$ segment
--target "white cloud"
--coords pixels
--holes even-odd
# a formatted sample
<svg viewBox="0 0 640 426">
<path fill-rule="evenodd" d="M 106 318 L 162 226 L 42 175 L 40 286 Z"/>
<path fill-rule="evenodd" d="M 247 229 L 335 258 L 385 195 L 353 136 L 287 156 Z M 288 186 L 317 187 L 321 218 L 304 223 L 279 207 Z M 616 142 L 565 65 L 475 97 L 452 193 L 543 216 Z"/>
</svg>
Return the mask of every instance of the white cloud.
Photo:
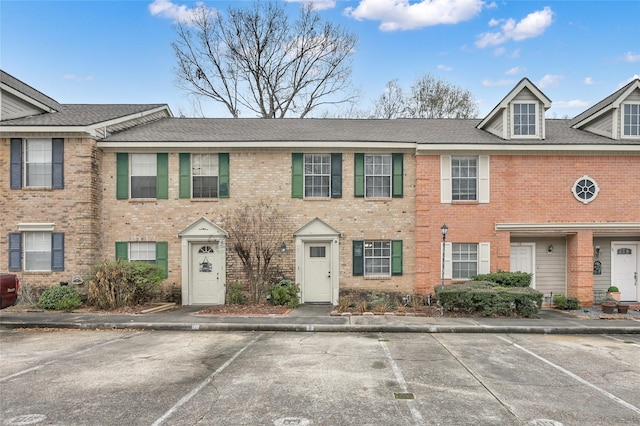
<svg viewBox="0 0 640 426">
<path fill-rule="evenodd" d="M 558 86 L 560 81 L 565 77 L 558 75 L 547 74 L 539 81 L 537 85 L 541 88 L 552 87 Z"/>
<path fill-rule="evenodd" d="M 425 0 L 414 2 L 407 0 L 361 0 L 356 8 L 348 7 L 343 11 L 346 16 L 359 20 L 367 19 L 382 21 L 378 29 L 385 31 L 407 30 L 442 24 L 455 24 L 459 22 L 466 21 L 476 16 L 481 12 L 484 2 L 483 0 Z"/>
<path fill-rule="evenodd" d="M 528 15 L 517 23 L 513 18 L 498 21 L 492 18 L 488 26 L 493 27 L 501 24 L 500 31 L 488 32 L 479 35 L 475 45 L 480 48 L 484 48 L 501 44 L 510 40 L 519 41 L 539 36 L 552 24 L 554 14 L 550 7 L 546 7 L 542 10 L 533 12 Z"/>
<path fill-rule="evenodd" d="M 580 100 L 572 100 L 568 101 L 559 101 L 553 102 L 553 107 L 556 108 L 560 109 L 579 108 L 585 108 L 590 105 L 590 103 L 586 101 Z"/>
<path fill-rule="evenodd" d="M 482 80 L 482 85 L 486 87 L 490 87 L 509 86 L 515 84 L 514 80 L 507 79 L 495 80 L 487 79 Z"/>
<path fill-rule="evenodd" d="M 526 68 L 520 67 L 517 66 L 510 69 L 505 72 L 505 75 L 516 75 L 524 73 L 526 70 Z"/>
<path fill-rule="evenodd" d="M 179 5 L 169 0 L 155 0 L 147 6 L 151 14 L 151 15 L 171 19 L 176 22 L 190 22 L 193 18 L 192 10 L 185 5 Z M 203 5 L 203 3 L 197 3 L 197 7 Z"/>
<path fill-rule="evenodd" d="M 452 71 L 453 69 L 452 67 L 441 64 L 440 64 L 436 67 L 440 70 L 445 71 Z"/>
<path fill-rule="evenodd" d="M 317 11 L 322 10 L 330 9 L 334 8 L 336 4 L 336 0 L 285 0 L 286 2 L 295 3 L 312 3 L 312 8 Z"/>
<path fill-rule="evenodd" d="M 639 62 L 640 60 L 640 54 L 633 52 L 628 52 L 624 55 L 623 59 L 624 61 L 632 63 Z"/>
<path fill-rule="evenodd" d="M 497 57 L 503 55 L 506 51 L 507 50 L 503 47 L 499 47 L 494 50 L 493 55 Z"/>
<path fill-rule="evenodd" d="M 595 82 L 592 77 L 586 77 L 583 82 L 586 85 L 594 85 L 595 83 Z"/>
<path fill-rule="evenodd" d="M 67 74 L 63 76 L 63 79 L 67 80 L 80 81 L 89 81 L 93 80 L 93 76 L 87 76 L 83 77 L 72 74 Z"/>
</svg>

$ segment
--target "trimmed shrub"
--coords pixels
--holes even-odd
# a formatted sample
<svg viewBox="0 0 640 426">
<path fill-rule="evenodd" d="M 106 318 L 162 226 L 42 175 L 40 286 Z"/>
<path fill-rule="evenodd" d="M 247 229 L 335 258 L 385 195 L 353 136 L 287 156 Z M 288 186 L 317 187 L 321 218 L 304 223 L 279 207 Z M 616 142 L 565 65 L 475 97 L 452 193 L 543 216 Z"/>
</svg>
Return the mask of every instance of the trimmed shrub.
<svg viewBox="0 0 640 426">
<path fill-rule="evenodd" d="M 471 281 L 466 283 L 436 288 L 438 301 L 445 311 L 458 311 L 486 316 L 510 316 L 514 314 L 529 317 L 538 312 L 542 304 L 543 294 L 531 288 L 497 286 L 494 282 L 478 281 Z"/>
<path fill-rule="evenodd" d="M 579 309 L 579 300 L 576 298 L 568 298 L 564 295 L 560 294 L 558 295 L 554 295 L 553 299 L 553 303 L 554 303 L 557 309 L 564 310 L 575 310 Z"/>
<path fill-rule="evenodd" d="M 93 305 L 100 309 L 113 309 L 134 306 L 154 299 L 157 295 L 165 273 L 161 266 L 139 262 L 115 261 L 105 261 L 93 268 L 89 282 L 89 304 Z"/>
<path fill-rule="evenodd" d="M 271 303 L 275 305 L 285 305 L 290 308 L 296 308 L 299 304 L 299 286 L 296 284 L 288 280 L 282 280 L 277 284 L 269 288 L 269 294 Z"/>
<path fill-rule="evenodd" d="M 38 302 L 38 306 L 44 309 L 57 310 L 70 311 L 82 305 L 81 299 L 82 295 L 80 292 L 73 288 L 66 286 L 58 286 L 54 287 L 51 287 L 43 293 Z"/>
<path fill-rule="evenodd" d="M 509 272 L 499 271 L 499 272 L 487 274 L 480 274 L 470 277 L 475 281 L 487 281 L 506 287 L 529 287 L 531 283 L 532 274 L 521 272 Z"/>
<path fill-rule="evenodd" d="M 237 283 L 230 286 L 228 290 L 229 303 L 240 305 L 245 303 L 246 299 L 245 294 L 243 290 L 243 286 Z"/>
</svg>

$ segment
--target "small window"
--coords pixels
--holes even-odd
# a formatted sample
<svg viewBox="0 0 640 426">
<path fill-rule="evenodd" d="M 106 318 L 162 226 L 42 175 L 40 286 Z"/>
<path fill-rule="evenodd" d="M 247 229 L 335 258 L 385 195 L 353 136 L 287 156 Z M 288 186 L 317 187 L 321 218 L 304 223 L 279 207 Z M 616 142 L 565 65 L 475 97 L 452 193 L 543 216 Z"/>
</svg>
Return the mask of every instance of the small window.
<svg viewBox="0 0 640 426">
<path fill-rule="evenodd" d="M 387 198 L 391 197 L 392 158 L 392 155 L 365 155 L 365 197 L 378 198 Z"/>
<path fill-rule="evenodd" d="M 157 172 L 157 154 L 131 154 L 131 198 L 156 198 Z"/>
<path fill-rule="evenodd" d="M 192 154 L 192 198 L 218 198 L 218 154 Z"/>
<path fill-rule="evenodd" d="M 156 242 L 131 242 L 129 245 L 129 260 L 153 264 L 156 264 Z"/>
<path fill-rule="evenodd" d="M 640 136 L 640 104 L 624 104 L 623 115 L 624 115 L 623 132 L 624 136 L 630 136 L 635 137 Z"/>
<path fill-rule="evenodd" d="M 24 253 L 24 265 L 25 271 L 47 271 L 51 270 L 51 249 L 52 247 L 51 232 L 24 232 L 24 239 L 25 248 Z"/>
<path fill-rule="evenodd" d="M 210 246 L 202 246 L 198 251 L 199 254 L 207 254 L 214 253 L 214 249 Z"/>
<path fill-rule="evenodd" d="M 599 188 L 596 182 L 590 177 L 586 175 L 576 180 L 572 189 L 575 198 L 582 203 L 586 204 L 594 200 L 599 192 Z"/>
<path fill-rule="evenodd" d="M 477 274 L 478 268 L 478 244 L 470 243 L 452 243 L 452 279 L 470 279 L 472 276 Z"/>
<path fill-rule="evenodd" d="M 391 276 L 391 241 L 364 241 L 364 276 Z"/>
<path fill-rule="evenodd" d="M 310 254 L 309 254 L 311 258 L 325 258 L 326 256 L 326 250 L 325 246 L 313 247 L 314 246 L 310 247 Z"/>
<path fill-rule="evenodd" d="M 478 184 L 478 157 L 452 157 L 451 161 L 452 191 L 452 201 L 473 201 L 477 200 Z"/>
<path fill-rule="evenodd" d="M 28 139 L 25 145 L 25 181 L 27 187 L 52 187 L 52 141 L 44 139 Z"/>
<path fill-rule="evenodd" d="M 304 159 L 304 185 L 305 197 L 330 197 L 331 191 L 331 154 L 305 154 Z"/>
<path fill-rule="evenodd" d="M 513 134 L 516 136 L 534 136 L 537 134 L 536 127 L 536 103 L 513 103 Z"/>
</svg>

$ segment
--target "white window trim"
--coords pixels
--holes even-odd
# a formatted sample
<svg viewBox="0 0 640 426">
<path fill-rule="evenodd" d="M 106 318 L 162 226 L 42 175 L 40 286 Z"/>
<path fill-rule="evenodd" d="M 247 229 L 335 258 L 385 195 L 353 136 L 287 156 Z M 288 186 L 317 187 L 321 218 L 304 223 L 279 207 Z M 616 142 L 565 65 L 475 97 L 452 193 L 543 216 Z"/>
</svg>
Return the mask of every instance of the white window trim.
<svg viewBox="0 0 640 426">
<path fill-rule="evenodd" d="M 624 107 L 627 105 L 639 105 L 640 107 L 640 102 L 624 102 L 621 107 L 620 110 L 620 135 L 621 139 L 628 139 L 635 140 L 640 139 L 640 135 L 626 135 L 625 132 L 624 125 L 625 127 L 624 118 L 625 114 L 624 113 Z"/>
<path fill-rule="evenodd" d="M 485 204 L 490 202 L 490 156 L 486 155 L 478 155 L 478 175 L 477 179 L 478 197 L 477 202 L 481 204 Z M 441 185 L 441 204 L 449 204 L 454 203 L 452 200 L 452 175 L 451 171 L 452 157 L 451 155 L 441 155 L 441 160 L 440 169 L 441 177 L 440 181 Z M 455 201 L 455 203 L 461 202 L 464 203 L 464 201 Z"/>
<path fill-rule="evenodd" d="M 387 242 L 389 245 L 389 256 L 366 256 L 366 247 L 364 247 L 363 258 L 363 276 L 370 279 L 382 277 L 386 278 L 391 277 L 392 273 L 393 254 L 392 249 L 392 240 L 379 240 L 364 240 L 364 245 L 366 246 L 367 242 L 373 243 L 378 242 Z M 367 275 L 366 266 L 366 262 L 367 258 L 372 259 L 376 259 L 389 258 L 389 268 L 388 273 L 379 273 Z"/>
<path fill-rule="evenodd" d="M 29 152 L 28 147 L 29 142 L 48 142 L 51 154 L 51 159 L 49 163 L 34 163 L 37 164 L 50 164 L 53 168 L 53 140 L 49 138 L 28 138 L 23 140 L 23 157 L 22 161 L 23 165 L 23 186 L 26 188 L 51 188 L 53 185 L 53 181 L 48 185 L 28 185 L 29 178 L 28 165 L 33 163 L 27 162 L 28 152 Z"/>
<path fill-rule="evenodd" d="M 478 274 L 486 274 L 490 273 L 490 242 L 479 242 L 478 245 L 478 264 L 477 268 Z M 452 258 L 452 242 L 448 242 L 444 244 L 445 253 L 444 251 L 444 278 L 451 280 L 452 278 L 453 265 Z M 440 259 L 442 259 L 442 254 L 443 244 L 440 243 L 441 248 Z M 465 280 L 456 278 L 456 281 L 461 280 L 459 281 Z M 440 271 L 442 277 L 442 265 Z"/>
<path fill-rule="evenodd" d="M 303 199 L 319 200 L 326 200 L 331 198 L 332 188 L 332 158 L 331 154 L 323 153 L 303 153 L 303 180 L 302 184 L 303 186 Z M 319 175 L 313 173 L 309 174 L 306 173 L 306 160 L 308 155 L 312 156 L 317 155 L 329 156 L 329 172 L 328 176 L 329 180 L 328 196 L 306 196 L 306 180 L 308 176 L 325 176 L 321 174 Z M 366 193 L 366 187 L 365 189 L 365 195 Z"/>
<path fill-rule="evenodd" d="M 23 232 L 54 232 L 55 223 L 18 223 L 18 231 Z"/>
<path fill-rule="evenodd" d="M 215 200 L 219 199 L 220 185 L 219 155 L 218 154 L 202 153 L 190 153 L 190 198 L 197 201 L 202 200 Z M 194 197 L 194 176 L 203 177 L 203 176 L 210 177 L 216 177 L 217 181 L 217 186 L 216 191 L 217 195 L 214 197 Z M 193 165 L 194 163 L 194 155 L 209 155 L 215 158 L 215 175 L 194 175 L 193 171 L 194 169 Z M 157 161 L 156 163 L 156 177 L 157 175 Z"/>
<path fill-rule="evenodd" d="M 599 187 L 596 180 L 587 175 L 585 175 L 575 180 L 571 190 L 575 198 L 583 204 L 587 204 L 593 201 L 597 198 L 599 191 Z M 591 198 L 587 199 L 580 198 L 576 191 L 577 184 L 582 180 L 587 180 L 591 181 L 594 185 L 595 189 L 594 194 Z"/>
<path fill-rule="evenodd" d="M 135 155 L 145 155 L 149 156 L 153 155 L 155 158 L 155 173 L 154 175 L 157 180 L 158 172 L 158 167 L 157 154 L 148 153 L 142 152 L 136 153 L 131 153 L 128 158 L 129 164 L 129 173 L 128 177 L 129 193 L 129 199 L 134 200 L 153 200 L 157 199 L 157 193 L 158 189 L 156 184 L 156 197 L 133 197 L 133 186 L 132 182 L 134 177 L 151 177 L 152 175 L 146 175 L 134 174 L 134 170 L 133 159 Z"/>
<path fill-rule="evenodd" d="M 539 113 L 539 103 L 535 101 L 526 101 L 516 101 L 512 102 L 510 110 L 510 125 L 511 139 L 538 139 L 542 138 L 541 133 L 541 119 Z M 515 135 L 515 125 L 514 121 L 515 111 L 514 105 L 529 105 L 531 104 L 535 105 L 534 106 L 536 123 L 535 124 L 535 135 Z"/>
<path fill-rule="evenodd" d="M 393 154 L 365 154 L 364 159 L 364 180 L 363 184 L 364 188 L 364 199 L 388 199 L 393 197 Z M 389 196 L 367 196 L 367 176 L 376 176 L 389 177 Z M 367 157 L 371 157 L 376 156 L 386 157 L 390 158 L 390 167 L 391 169 L 389 175 L 368 175 L 366 172 L 367 160 L 366 162 Z"/>
</svg>

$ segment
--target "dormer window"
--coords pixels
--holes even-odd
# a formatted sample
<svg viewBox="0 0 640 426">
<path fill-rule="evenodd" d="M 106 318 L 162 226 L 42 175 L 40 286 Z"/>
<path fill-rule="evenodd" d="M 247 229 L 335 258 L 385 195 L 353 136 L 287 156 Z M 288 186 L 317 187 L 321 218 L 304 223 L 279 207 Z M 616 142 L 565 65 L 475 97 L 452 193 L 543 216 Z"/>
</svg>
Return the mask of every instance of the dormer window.
<svg viewBox="0 0 640 426">
<path fill-rule="evenodd" d="M 531 137 L 537 135 L 536 110 L 536 103 L 513 103 L 513 135 L 516 137 Z"/>
<path fill-rule="evenodd" d="M 640 103 L 628 103 L 624 104 L 623 111 L 623 135 L 626 137 L 636 137 L 640 136 Z"/>
</svg>

